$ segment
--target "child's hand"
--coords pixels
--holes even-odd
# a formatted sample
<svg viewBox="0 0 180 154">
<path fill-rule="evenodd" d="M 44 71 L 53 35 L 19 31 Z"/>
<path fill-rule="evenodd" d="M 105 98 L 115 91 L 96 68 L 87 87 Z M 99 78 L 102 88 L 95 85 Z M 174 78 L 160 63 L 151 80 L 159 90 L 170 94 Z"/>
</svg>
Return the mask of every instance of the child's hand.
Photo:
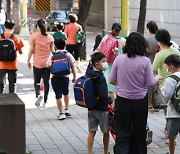
<svg viewBox="0 0 180 154">
<path fill-rule="evenodd" d="M 72 80 L 72 83 L 75 83 L 76 82 L 76 78 L 75 76 Z"/>
<path fill-rule="evenodd" d="M 155 79 L 158 81 L 163 79 L 163 77 L 162 76 L 158 74 L 158 75 L 155 76 Z"/>
<path fill-rule="evenodd" d="M 116 57 L 118 54 L 118 48 L 114 48 L 113 52 Z"/>
</svg>

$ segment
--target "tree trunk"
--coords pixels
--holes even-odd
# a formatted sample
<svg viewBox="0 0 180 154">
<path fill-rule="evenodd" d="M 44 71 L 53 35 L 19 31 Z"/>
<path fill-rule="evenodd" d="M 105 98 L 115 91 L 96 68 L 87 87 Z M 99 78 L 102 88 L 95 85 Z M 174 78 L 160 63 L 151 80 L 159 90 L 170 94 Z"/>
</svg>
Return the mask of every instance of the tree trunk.
<svg viewBox="0 0 180 154">
<path fill-rule="evenodd" d="M 16 26 L 15 24 L 15 29 L 14 33 L 17 34 L 21 33 L 20 32 L 21 26 L 21 17 L 20 8 L 21 4 L 20 6 L 20 0 L 13 0 L 13 21 L 14 19 Z"/>
<path fill-rule="evenodd" d="M 12 1 L 11 0 L 7 0 L 6 5 L 6 11 L 7 19 L 11 19 L 11 5 Z"/>
<path fill-rule="evenodd" d="M 87 18 L 88 14 L 92 1 L 93 0 L 81 0 L 81 3 L 78 14 L 78 22 L 82 27 L 84 31 L 85 32 L 86 32 L 85 23 L 85 22 Z M 80 47 L 80 60 L 86 60 L 86 42 L 85 45 Z"/>
<path fill-rule="evenodd" d="M 139 16 L 138 23 L 137 32 L 140 32 L 143 36 L 144 34 L 144 30 L 145 22 L 146 14 L 146 10 L 147 0 L 141 0 L 140 3 L 140 7 Z"/>
</svg>

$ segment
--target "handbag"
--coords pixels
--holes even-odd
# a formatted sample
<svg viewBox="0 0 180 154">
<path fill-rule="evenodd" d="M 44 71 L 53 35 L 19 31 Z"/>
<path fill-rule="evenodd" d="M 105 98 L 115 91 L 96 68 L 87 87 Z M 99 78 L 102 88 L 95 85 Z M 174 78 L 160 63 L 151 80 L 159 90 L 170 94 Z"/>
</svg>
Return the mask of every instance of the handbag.
<svg viewBox="0 0 180 154">
<path fill-rule="evenodd" d="M 164 98 L 158 85 L 158 83 L 154 88 L 153 86 L 152 97 L 152 105 L 154 109 L 165 109 L 167 106 L 166 102 Z"/>
</svg>

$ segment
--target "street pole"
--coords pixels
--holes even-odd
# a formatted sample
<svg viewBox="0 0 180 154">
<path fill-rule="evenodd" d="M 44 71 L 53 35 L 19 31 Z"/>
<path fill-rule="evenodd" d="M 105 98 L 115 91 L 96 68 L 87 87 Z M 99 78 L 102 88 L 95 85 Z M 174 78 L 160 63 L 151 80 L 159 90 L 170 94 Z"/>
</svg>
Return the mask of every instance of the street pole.
<svg viewBox="0 0 180 154">
<path fill-rule="evenodd" d="M 22 0 L 22 25 L 23 27 L 26 26 L 27 22 L 27 0 Z"/>
<path fill-rule="evenodd" d="M 129 0 L 121 0 L 121 7 L 122 5 L 121 13 L 121 17 L 122 31 L 122 35 L 123 37 L 127 37 L 128 35 L 129 21 Z"/>
</svg>

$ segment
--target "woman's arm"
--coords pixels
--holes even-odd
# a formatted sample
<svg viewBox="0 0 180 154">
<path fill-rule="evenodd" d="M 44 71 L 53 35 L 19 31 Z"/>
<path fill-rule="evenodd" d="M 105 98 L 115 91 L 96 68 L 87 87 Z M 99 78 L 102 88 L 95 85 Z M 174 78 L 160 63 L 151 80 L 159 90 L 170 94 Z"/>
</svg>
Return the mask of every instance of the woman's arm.
<svg viewBox="0 0 180 154">
<path fill-rule="evenodd" d="M 54 51 L 55 53 L 54 45 L 51 45 L 50 49 L 52 54 Z"/>
<path fill-rule="evenodd" d="M 30 68 L 31 68 L 31 65 L 30 60 L 32 56 L 34 48 L 34 45 L 30 45 L 28 56 L 27 63 L 27 67 Z"/>
</svg>

